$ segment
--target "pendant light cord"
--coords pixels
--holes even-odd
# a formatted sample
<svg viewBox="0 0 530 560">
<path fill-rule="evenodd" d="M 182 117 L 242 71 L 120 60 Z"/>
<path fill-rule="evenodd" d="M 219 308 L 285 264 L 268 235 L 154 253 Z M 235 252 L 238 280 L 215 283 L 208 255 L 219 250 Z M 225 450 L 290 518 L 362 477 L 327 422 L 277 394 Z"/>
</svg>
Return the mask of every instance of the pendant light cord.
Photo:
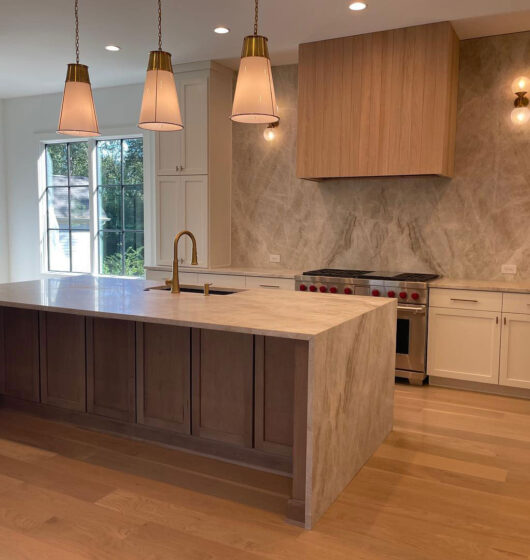
<svg viewBox="0 0 530 560">
<path fill-rule="evenodd" d="M 75 39 L 76 59 L 76 63 L 79 64 L 79 26 L 78 5 L 78 0 L 75 0 Z"/>
<path fill-rule="evenodd" d="M 254 35 L 258 35 L 258 25 L 259 5 L 259 0 L 255 0 L 255 12 L 254 31 Z"/>
<path fill-rule="evenodd" d="M 161 0 L 158 0 L 158 50 L 162 51 L 162 11 Z"/>
</svg>

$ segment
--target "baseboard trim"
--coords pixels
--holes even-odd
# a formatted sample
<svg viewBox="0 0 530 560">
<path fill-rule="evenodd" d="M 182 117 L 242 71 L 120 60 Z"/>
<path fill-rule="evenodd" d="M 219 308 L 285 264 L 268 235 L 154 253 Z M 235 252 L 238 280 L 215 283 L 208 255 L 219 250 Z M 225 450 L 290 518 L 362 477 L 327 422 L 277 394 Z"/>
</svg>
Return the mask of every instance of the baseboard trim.
<svg viewBox="0 0 530 560">
<path fill-rule="evenodd" d="M 500 385 L 482 383 L 432 376 L 429 376 L 429 384 L 433 386 L 477 392 L 524 399 L 530 399 L 530 389 L 511 387 Z"/>
</svg>

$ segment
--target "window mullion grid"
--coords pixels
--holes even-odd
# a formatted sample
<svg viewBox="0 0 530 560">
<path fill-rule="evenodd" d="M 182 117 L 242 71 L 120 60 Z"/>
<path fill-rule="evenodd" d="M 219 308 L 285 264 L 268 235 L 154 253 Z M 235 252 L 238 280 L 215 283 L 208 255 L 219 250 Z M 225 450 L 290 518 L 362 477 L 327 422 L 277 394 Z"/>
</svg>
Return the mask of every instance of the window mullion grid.
<svg viewBox="0 0 530 560">
<path fill-rule="evenodd" d="M 121 235 L 122 263 L 122 275 L 125 276 L 125 219 L 124 186 L 124 172 L 123 149 L 123 144 L 124 140 L 122 138 L 120 141 L 120 153 L 121 175 L 121 198 L 122 220 L 121 227 L 122 231 Z"/>
<path fill-rule="evenodd" d="M 72 239 L 71 216 L 71 159 L 70 155 L 71 149 L 71 144 L 67 142 L 67 169 L 68 177 L 67 175 L 68 199 L 68 228 L 69 250 L 69 272 L 73 272 L 72 247 Z"/>
</svg>

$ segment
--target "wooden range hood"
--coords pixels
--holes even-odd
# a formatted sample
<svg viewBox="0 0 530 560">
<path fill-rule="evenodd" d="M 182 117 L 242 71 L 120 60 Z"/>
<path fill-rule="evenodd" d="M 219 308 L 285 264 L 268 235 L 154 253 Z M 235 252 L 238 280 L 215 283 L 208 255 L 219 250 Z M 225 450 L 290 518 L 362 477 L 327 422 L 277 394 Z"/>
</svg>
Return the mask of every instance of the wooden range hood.
<svg viewBox="0 0 530 560">
<path fill-rule="evenodd" d="M 412 175 L 439 175 L 449 177 L 453 175 L 458 78 L 459 41 L 450 22 L 425 25 L 303 44 L 299 48 L 299 74 L 297 177 L 316 180 L 334 178 Z"/>
</svg>

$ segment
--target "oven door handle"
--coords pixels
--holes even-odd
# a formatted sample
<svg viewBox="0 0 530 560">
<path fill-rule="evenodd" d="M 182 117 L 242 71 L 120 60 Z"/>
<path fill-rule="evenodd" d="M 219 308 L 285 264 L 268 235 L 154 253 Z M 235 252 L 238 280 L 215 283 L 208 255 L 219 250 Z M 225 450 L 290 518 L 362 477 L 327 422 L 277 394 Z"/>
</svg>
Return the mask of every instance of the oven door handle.
<svg viewBox="0 0 530 560">
<path fill-rule="evenodd" d="M 397 310 L 399 311 L 416 314 L 420 315 L 421 314 L 425 314 L 426 312 L 426 307 L 422 306 L 415 306 L 409 305 L 405 306 L 401 305 L 397 305 Z"/>
</svg>

